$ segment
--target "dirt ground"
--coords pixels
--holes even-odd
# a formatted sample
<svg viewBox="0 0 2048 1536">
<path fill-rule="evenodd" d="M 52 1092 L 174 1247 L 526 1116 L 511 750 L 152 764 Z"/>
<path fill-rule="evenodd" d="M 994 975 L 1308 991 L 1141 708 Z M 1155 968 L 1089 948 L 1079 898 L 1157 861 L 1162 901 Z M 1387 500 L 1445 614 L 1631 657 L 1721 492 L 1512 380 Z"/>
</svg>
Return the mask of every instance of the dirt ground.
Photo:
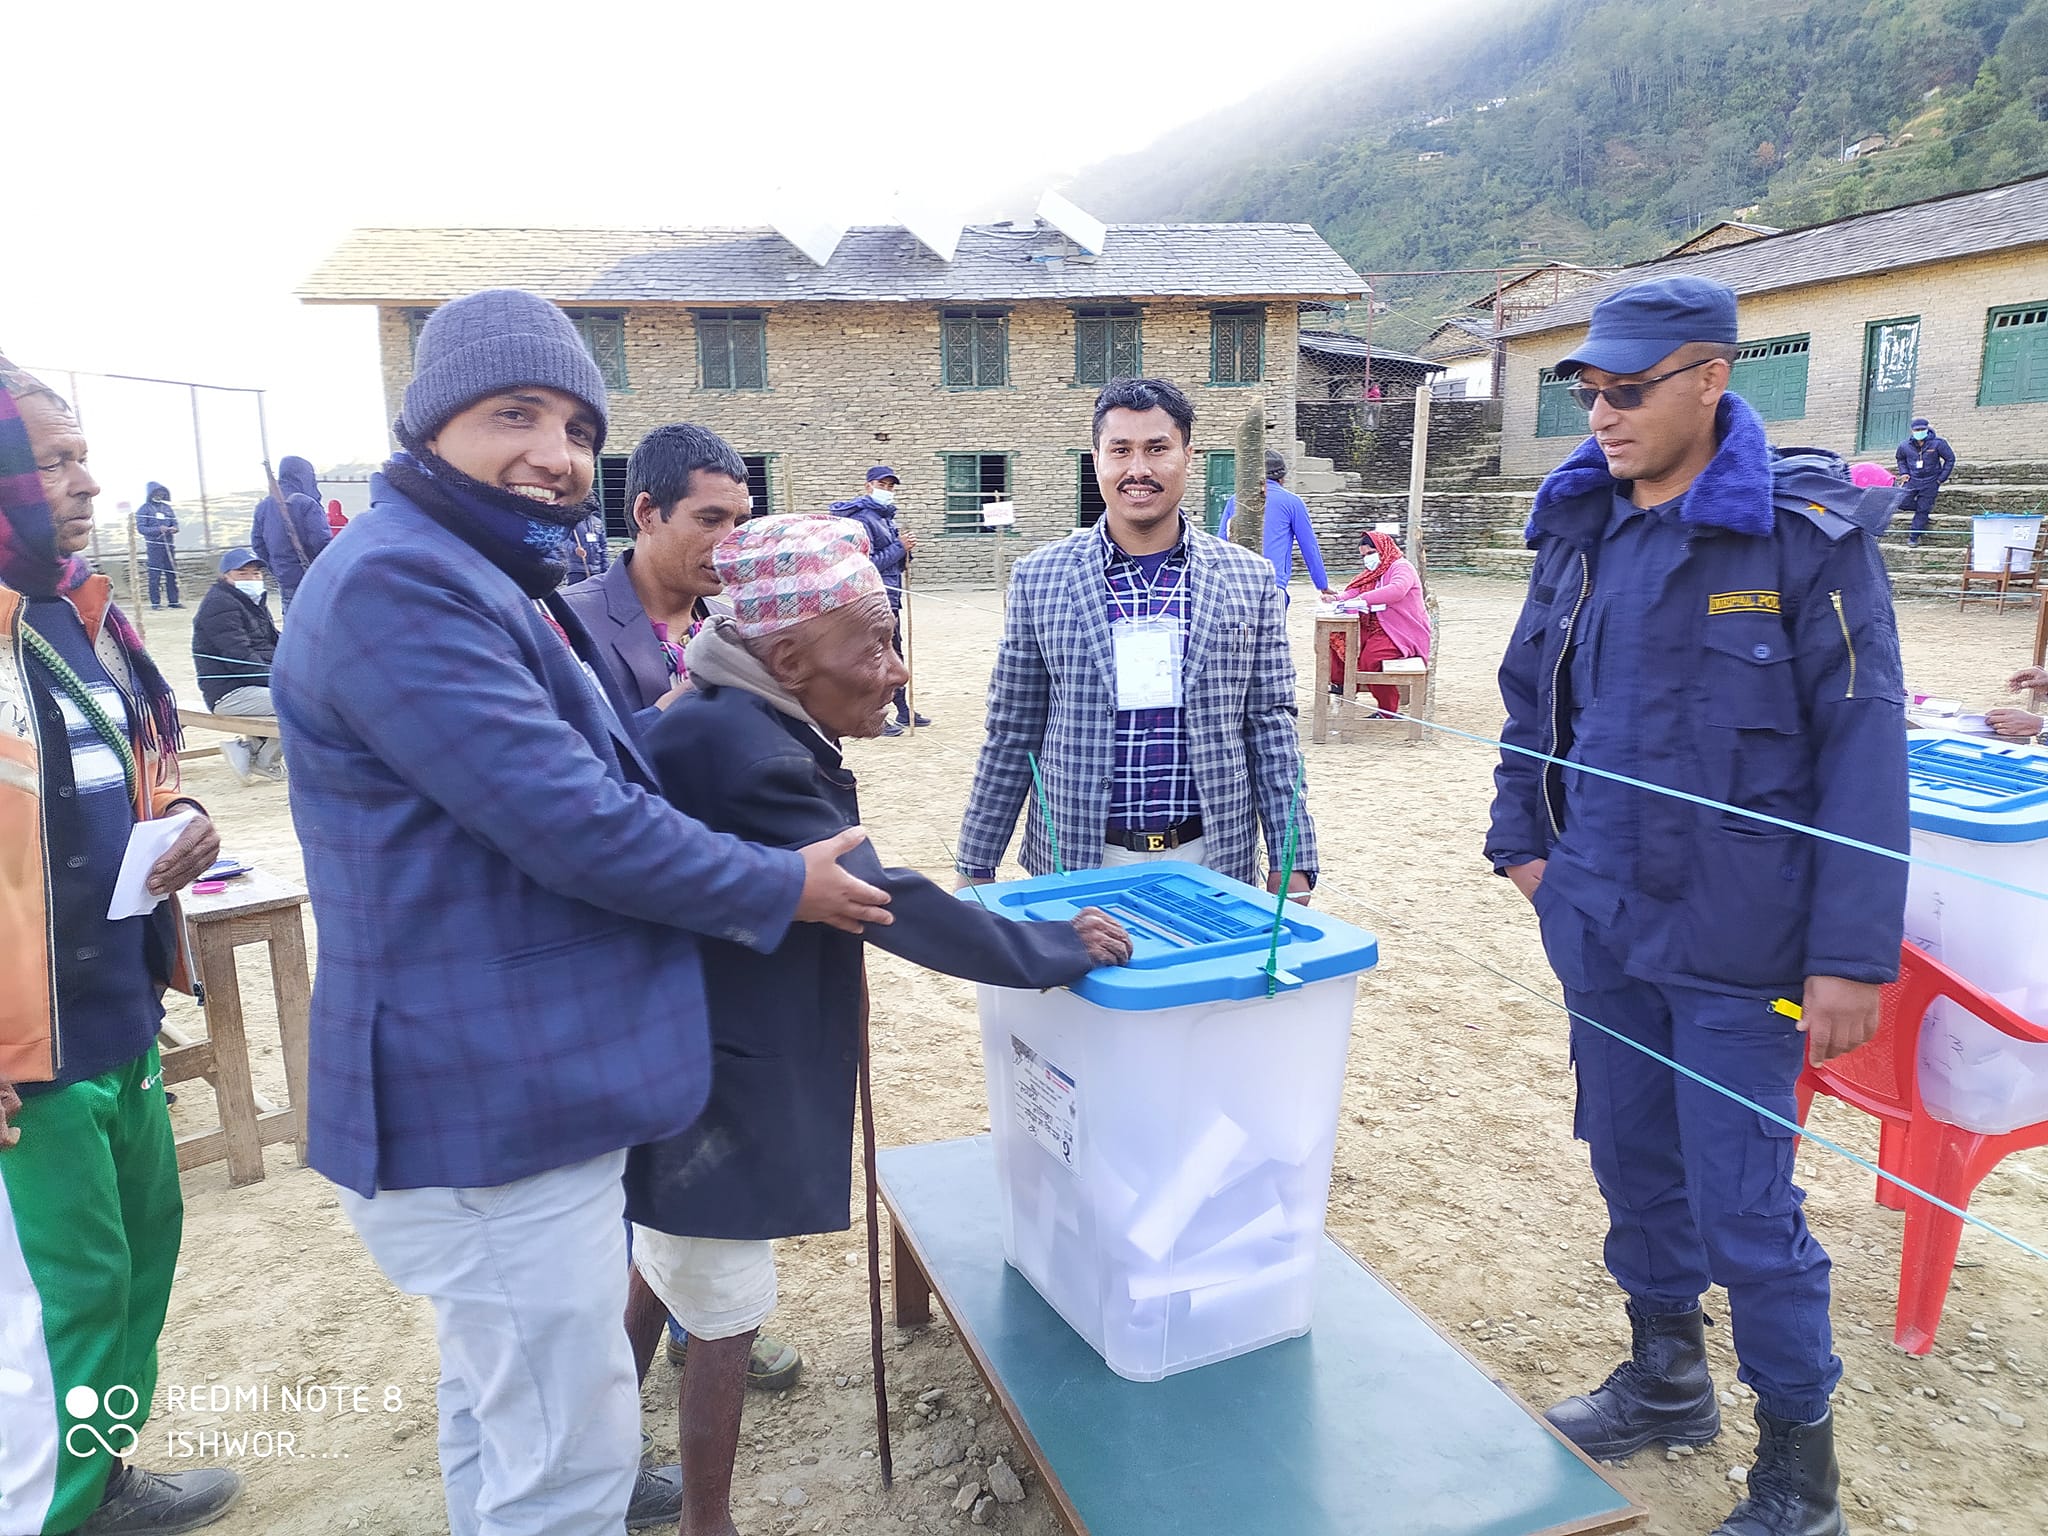
<svg viewBox="0 0 2048 1536">
<path fill-rule="evenodd" d="M 1563 1015 L 1477 961 L 1555 996 L 1529 911 L 1479 860 L 1493 754 L 1482 744 L 1443 734 L 1416 745 L 1376 727 L 1370 739 L 1307 749 L 1327 880 L 1317 900 L 1380 935 L 1381 963 L 1360 988 L 1328 1227 L 1512 1388 L 1535 1405 L 1597 1383 L 1626 1346 L 1623 1309 L 1599 1262 L 1604 1217 L 1572 1123 Z M 250 1485 L 222 1536 L 425 1536 L 445 1530 L 434 1450 L 435 1347 L 428 1308 L 391 1289 L 354 1239 L 326 1182 L 274 1146 L 263 1183 L 231 1190 L 222 1163 L 186 1175 L 186 1239 L 162 1351 L 162 1382 L 138 1458 L 148 1465 L 234 1464 Z M 1870 1176 L 1808 1142 L 1799 1162 L 1812 1224 L 1835 1258 L 1835 1323 L 1846 1372 L 1837 1407 L 1847 1507 L 1854 1530 L 2021 1536 L 2048 1528 L 2048 1265 L 1970 1229 L 1934 1353 L 1916 1360 L 1890 1345 L 1902 1217 L 1873 1203 Z M 966 1529 L 954 1490 L 999 1455 L 1022 1471 L 1027 1498 L 992 1510 L 991 1527 L 1025 1536 L 1055 1536 L 1062 1526 L 945 1324 L 890 1340 L 898 1486 L 885 1495 L 872 1458 L 861 1225 L 782 1246 L 782 1303 L 772 1327 L 802 1347 L 809 1369 L 795 1391 L 750 1401 L 735 1503 L 746 1536 Z M 938 724 L 912 738 L 854 744 L 866 821 L 887 858 L 947 878 L 1000 620 L 994 591 L 920 594 L 914 642 L 920 705 Z M 972 988 L 876 954 L 876 1092 L 883 1145 L 971 1135 L 988 1125 Z M 2031 616 L 1908 604 L 1900 613 L 1910 683 L 1988 704 L 2030 642 Z M 1492 673 L 1521 597 L 1518 586 L 1449 575 L 1435 582 L 1443 626 L 1438 721 L 1485 736 L 1500 723 Z M 1718 1444 L 1687 1458 L 1649 1451 L 1613 1473 L 1666 1536 L 1706 1532 L 1733 1502 L 1729 1468 L 1748 1465 L 1755 1434 L 1738 1393 Z M 283 787 L 238 787 L 217 756 L 188 764 L 188 786 L 212 807 L 228 851 L 287 876 L 301 873 Z M 1974 1212 L 2048 1247 L 2048 1153 L 2011 1158 L 1978 1191 Z M 261 951 L 243 950 L 258 1092 L 284 1097 Z M 190 696 L 189 612 L 145 614 L 151 651 Z M 645 1423 L 666 1458 L 674 1456 L 674 1370 L 658 1359 L 647 1386 Z M 1868 1158 L 1877 1150 L 1873 1121 L 1823 1099 L 1815 1127 Z M 191 1082 L 173 1113 L 182 1132 L 211 1125 L 210 1091 Z M 1725 1324 L 1710 1331 L 1717 1379 L 1735 1384 Z M 927 1470 L 932 1459 L 966 1430 L 967 1460 Z M 931 1388 L 944 1389 L 938 1417 L 926 1427 L 913 1406 Z M 1308 604 L 1295 603 L 1296 659 L 1307 659 Z M 288 1455 L 259 1432 L 294 1436 Z M 189 1001 L 172 1018 L 200 1027 Z"/>
</svg>

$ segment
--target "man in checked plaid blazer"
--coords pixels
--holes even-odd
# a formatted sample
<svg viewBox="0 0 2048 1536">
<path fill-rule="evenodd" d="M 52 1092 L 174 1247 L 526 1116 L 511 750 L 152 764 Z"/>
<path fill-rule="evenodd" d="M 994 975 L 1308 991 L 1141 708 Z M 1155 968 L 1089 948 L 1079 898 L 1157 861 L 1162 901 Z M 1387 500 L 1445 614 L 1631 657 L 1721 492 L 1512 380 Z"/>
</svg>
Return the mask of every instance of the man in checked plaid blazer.
<svg viewBox="0 0 2048 1536">
<path fill-rule="evenodd" d="M 1260 879 L 1258 830 L 1265 830 L 1267 889 L 1277 892 L 1290 812 L 1299 826 L 1290 892 L 1305 894 L 1314 885 L 1319 857 L 1302 781 L 1295 687 L 1280 595 L 1262 558 L 1190 526 L 1180 510 L 1191 460 L 1192 404 L 1164 379 L 1113 380 L 1098 396 L 1094 416 L 1095 467 L 1107 510 L 1097 525 L 1033 552 L 1017 564 L 1007 602 L 1005 630 L 990 688 L 985 741 L 962 824 L 957 866 L 963 885 L 992 880 L 1032 790 L 1034 756 L 1063 864 L 1078 869 L 1167 857 L 1197 862 L 1252 884 Z M 1035 876 L 1054 868 L 1044 816 L 1034 804 L 1026 818 L 1020 861 Z"/>
</svg>

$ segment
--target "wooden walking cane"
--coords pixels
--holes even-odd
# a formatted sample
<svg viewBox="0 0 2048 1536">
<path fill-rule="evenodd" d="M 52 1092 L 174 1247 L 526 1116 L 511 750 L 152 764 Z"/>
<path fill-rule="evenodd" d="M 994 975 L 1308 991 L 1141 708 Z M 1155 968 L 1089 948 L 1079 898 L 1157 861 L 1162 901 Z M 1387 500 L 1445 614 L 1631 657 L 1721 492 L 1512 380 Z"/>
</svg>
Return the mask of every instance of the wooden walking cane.
<svg viewBox="0 0 2048 1536">
<path fill-rule="evenodd" d="M 914 735 L 917 719 L 913 658 L 913 621 L 911 595 L 910 562 L 908 558 L 900 569 L 901 629 L 903 645 L 903 659 L 907 674 L 905 689 L 906 708 L 908 715 L 907 730 Z"/>
<path fill-rule="evenodd" d="M 885 1373 L 876 1157 L 869 1028 L 870 1016 L 870 995 L 863 956 L 861 991 L 858 1082 L 862 1121 L 862 1141 L 870 1311 L 871 1360 L 880 1464 L 884 1489 L 894 1485 Z"/>
</svg>

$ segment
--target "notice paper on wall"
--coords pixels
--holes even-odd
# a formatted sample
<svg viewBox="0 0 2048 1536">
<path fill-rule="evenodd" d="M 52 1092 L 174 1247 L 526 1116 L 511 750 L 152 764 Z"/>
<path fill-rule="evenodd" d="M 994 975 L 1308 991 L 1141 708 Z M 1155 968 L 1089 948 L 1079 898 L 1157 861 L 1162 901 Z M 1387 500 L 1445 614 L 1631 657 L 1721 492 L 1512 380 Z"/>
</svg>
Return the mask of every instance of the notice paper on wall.
<svg viewBox="0 0 2048 1536">
<path fill-rule="evenodd" d="M 149 914 L 163 899 L 148 892 L 147 884 L 151 871 L 199 813 L 193 810 L 183 810 L 163 818 L 138 822 L 132 830 L 117 878 L 108 913 L 109 921 Z"/>
<path fill-rule="evenodd" d="M 1014 1108 L 1018 1123 L 1034 1141 L 1061 1163 L 1070 1173 L 1074 1172 L 1078 1129 L 1078 1109 L 1076 1081 L 1043 1058 L 1034 1049 L 1012 1035 L 1011 1041 L 1016 1063 L 1014 1078 Z"/>
</svg>

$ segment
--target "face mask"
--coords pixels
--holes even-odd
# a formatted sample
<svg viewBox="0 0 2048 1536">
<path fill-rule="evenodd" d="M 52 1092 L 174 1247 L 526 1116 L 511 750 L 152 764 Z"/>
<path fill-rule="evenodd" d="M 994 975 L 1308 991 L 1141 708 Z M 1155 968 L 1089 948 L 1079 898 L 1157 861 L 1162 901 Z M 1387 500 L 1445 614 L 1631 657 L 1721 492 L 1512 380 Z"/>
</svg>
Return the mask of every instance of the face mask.
<svg viewBox="0 0 2048 1536">
<path fill-rule="evenodd" d="M 895 492 L 891 489 L 877 487 L 868 493 L 871 500 L 884 507 L 894 507 L 896 503 Z"/>
<path fill-rule="evenodd" d="M 1375 550 L 1366 552 L 1363 557 L 1363 567 L 1368 572 L 1378 571 L 1382 562 L 1381 555 Z"/>
<path fill-rule="evenodd" d="M 1929 434 L 1925 429 L 1912 431 L 1912 437 L 1917 441 L 1924 441 Z"/>
<path fill-rule="evenodd" d="M 245 580 L 237 579 L 232 583 L 236 589 L 253 601 L 261 602 L 265 594 L 265 583 L 261 580 Z"/>
</svg>

